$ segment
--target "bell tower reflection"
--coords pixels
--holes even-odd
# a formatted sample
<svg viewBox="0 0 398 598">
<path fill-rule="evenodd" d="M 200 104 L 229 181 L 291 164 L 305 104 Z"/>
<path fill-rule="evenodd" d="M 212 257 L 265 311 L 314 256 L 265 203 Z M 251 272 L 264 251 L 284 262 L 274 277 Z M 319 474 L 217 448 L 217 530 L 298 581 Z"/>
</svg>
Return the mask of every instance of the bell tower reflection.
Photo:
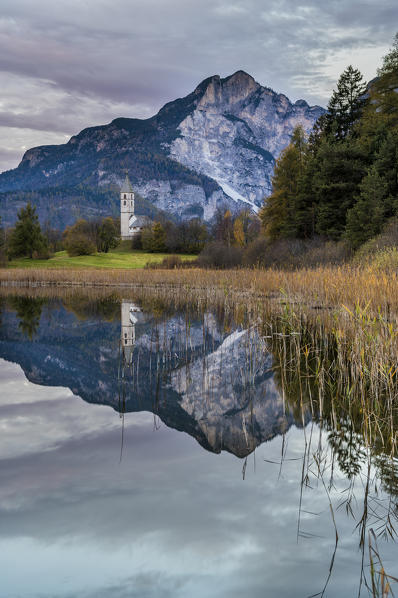
<svg viewBox="0 0 398 598">
<path fill-rule="evenodd" d="M 119 411 L 122 416 L 125 410 L 126 393 L 127 389 L 126 387 L 127 381 L 131 384 L 134 364 L 133 363 L 133 355 L 136 342 L 136 324 L 143 319 L 143 313 L 140 307 L 136 304 L 128 300 L 122 300 L 121 305 L 121 330 L 118 380 L 119 378 Z"/>
<path fill-rule="evenodd" d="M 142 314 L 142 310 L 135 304 L 125 300 L 122 300 L 121 307 L 121 345 L 124 365 L 132 365 L 133 353 L 136 340 L 136 332 L 135 327 L 139 320 L 140 314 Z"/>
</svg>

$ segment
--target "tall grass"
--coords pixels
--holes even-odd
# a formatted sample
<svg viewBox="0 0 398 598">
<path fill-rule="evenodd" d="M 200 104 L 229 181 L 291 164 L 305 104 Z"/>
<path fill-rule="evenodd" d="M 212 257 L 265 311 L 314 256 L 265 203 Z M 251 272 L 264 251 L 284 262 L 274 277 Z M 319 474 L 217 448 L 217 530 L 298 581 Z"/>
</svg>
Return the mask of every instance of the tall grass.
<svg viewBox="0 0 398 598">
<path fill-rule="evenodd" d="M 365 305 L 373 312 L 381 313 L 388 319 L 398 314 L 398 281 L 396 272 L 383 272 L 376 268 L 366 267 L 340 266 L 342 267 L 323 267 L 315 269 L 302 269 L 294 271 L 247 269 L 240 269 L 224 271 L 192 269 L 176 270 L 121 270 L 117 269 L 97 270 L 79 270 L 10 269 L 0 270 L 0 285 L 26 286 L 116 287 L 133 289 L 140 287 L 165 286 L 165 292 L 169 293 L 171 287 L 176 287 L 186 298 L 207 295 L 211 296 L 214 291 L 219 291 L 223 294 L 244 297 L 251 301 L 274 298 L 283 300 L 285 298 L 292 304 L 298 303 L 321 309 L 329 309 L 345 305 L 352 309 L 356 304 Z"/>
</svg>

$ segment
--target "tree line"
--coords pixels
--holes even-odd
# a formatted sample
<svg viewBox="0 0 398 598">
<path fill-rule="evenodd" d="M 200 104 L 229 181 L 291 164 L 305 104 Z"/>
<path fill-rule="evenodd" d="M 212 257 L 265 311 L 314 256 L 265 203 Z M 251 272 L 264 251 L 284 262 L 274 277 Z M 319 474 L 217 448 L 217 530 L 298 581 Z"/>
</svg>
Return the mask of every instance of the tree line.
<svg viewBox="0 0 398 598">
<path fill-rule="evenodd" d="M 398 213 L 398 37 L 397 33 L 392 49 L 384 58 L 376 79 L 366 84 L 360 71 L 350 66 L 343 72 L 328 104 L 327 111 L 317 122 L 312 132 L 307 139 L 301 126 L 295 129 L 290 144 L 281 154 L 276 163 L 273 178 L 273 191 L 261 211 L 260 215 L 265 235 L 273 240 L 284 239 L 309 239 L 318 235 L 330 241 L 346 240 L 354 250 L 382 231 L 388 221 Z"/>
<path fill-rule="evenodd" d="M 0 262 L 5 265 L 7 258 L 27 257 L 33 259 L 47 259 L 56 251 L 66 249 L 70 256 L 83 255 L 88 255 L 98 252 L 107 252 L 118 245 L 120 224 L 118 220 L 110 217 L 89 221 L 82 219 L 77 220 L 73 226 L 66 227 L 63 232 L 53 229 L 46 225 L 41 228 L 35 207 L 29 202 L 18 211 L 16 224 L 13 228 L 7 231 L 2 228 L 0 220 Z"/>
</svg>

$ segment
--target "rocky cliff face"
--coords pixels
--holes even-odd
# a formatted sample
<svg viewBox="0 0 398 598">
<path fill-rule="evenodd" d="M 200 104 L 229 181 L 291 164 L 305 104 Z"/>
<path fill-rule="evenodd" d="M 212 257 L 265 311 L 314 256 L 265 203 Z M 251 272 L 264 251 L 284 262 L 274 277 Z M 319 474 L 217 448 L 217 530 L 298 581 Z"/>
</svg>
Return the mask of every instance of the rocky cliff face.
<svg viewBox="0 0 398 598">
<path fill-rule="evenodd" d="M 91 188 L 114 190 L 115 197 L 125 168 L 129 169 L 131 178 L 138 193 L 158 208 L 185 218 L 198 215 L 210 220 L 218 206 L 227 206 L 236 210 L 248 205 L 256 210 L 261 204 L 262 198 L 270 193 L 272 174 L 275 160 L 281 151 L 289 142 L 294 127 L 300 123 L 308 132 L 324 110 L 318 106 L 310 107 L 303 99 L 292 104 L 287 97 L 261 85 L 245 72 L 240 71 L 224 79 L 214 76 L 203 81 L 190 95 L 167 104 L 152 118 L 145 120 L 118 118 L 108 125 L 85 129 L 64 145 L 36 147 L 26 152 L 18 168 L 0 175 L 0 192 L 17 192 L 34 190 L 41 194 L 50 189 L 71 189 L 83 184 Z"/>
<path fill-rule="evenodd" d="M 170 155 L 186 166 L 204 174 L 216 181 L 229 198 L 251 204 L 255 208 L 260 206 L 263 198 L 271 192 L 271 178 L 275 159 L 288 144 L 293 130 L 298 124 L 302 124 L 307 132 L 311 130 L 315 121 L 324 111 L 318 107 L 309 107 L 305 101 L 301 100 L 293 104 L 286 97 L 260 85 L 249 75 L 239 71 L 226 79 L 216 76 L 201 84 L 198 89 L 202 91 L 201 96 L 193 110 L 178 126 L 180 134 L 170 145 Z"/>
</svg>

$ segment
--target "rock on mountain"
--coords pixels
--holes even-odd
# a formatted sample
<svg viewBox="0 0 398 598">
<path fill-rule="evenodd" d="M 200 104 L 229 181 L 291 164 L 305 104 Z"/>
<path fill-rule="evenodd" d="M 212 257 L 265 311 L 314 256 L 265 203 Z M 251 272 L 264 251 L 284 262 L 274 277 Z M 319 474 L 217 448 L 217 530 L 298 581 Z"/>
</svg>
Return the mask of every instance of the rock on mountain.
<svg viewBox="0 0 398 598">
<path fill-rule="evenodd" d="M 294 127 L 300 123 L 308 132 L 324 110 L 318 106 L 310 107 L 303 99 L 292 104 L 287 97 L 259 84 L 247 73 L 239 71 L 225 79 L 213 76 L 205 80 L 189 95 L 166 104 L 156 115 L 148 119 L 119 118 L 106 125 L 85 129 L 62 145 L 36 147 L 27 151 L 18 167 L 0 175 L 0 201 L 3 208 L 7 196 L 7 212 L 13 204 L 10 193 L 19 198 L 24 191 L 34 191 L 47 202 L 62 189 L 62 200 L 55 209 L 63 211 L 65 221 L 70 210 L 70 196 L 76 197 L 76 190 L 85 188 L 115 194 L 122 179 L 124 170 L 128 168 L 136 191 L 155 207 L 185 218 L 198 215 L 210 220 L 218 206 L 228 206 L 233 209 L 240 209 L 246 205 L 256 209 L 261 205 L 262 198 L 270 193 L 272 174 L 275 160 L 281 151 L 289 142 Z M 84 210 L 84 192 L 83 199 L 79 200 L 80 208 Z"/>
</svg>

